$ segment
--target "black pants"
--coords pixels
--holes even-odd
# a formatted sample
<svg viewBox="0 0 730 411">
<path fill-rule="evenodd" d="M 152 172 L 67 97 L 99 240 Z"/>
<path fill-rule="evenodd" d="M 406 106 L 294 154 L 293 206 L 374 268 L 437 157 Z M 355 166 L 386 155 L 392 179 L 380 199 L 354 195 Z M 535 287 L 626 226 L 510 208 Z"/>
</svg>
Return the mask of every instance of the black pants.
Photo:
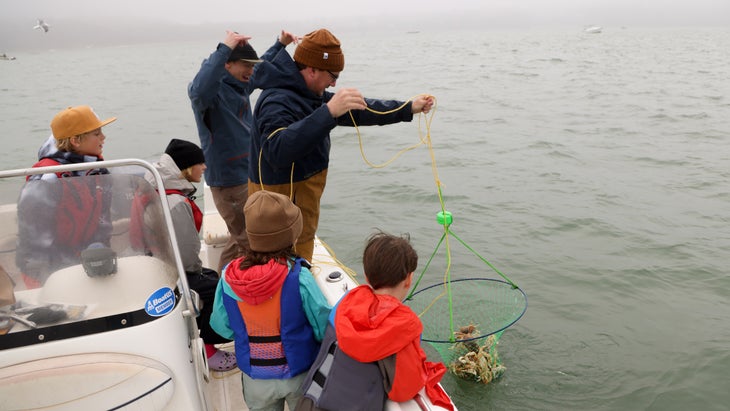
<svg viewBox="0 0 730 411">
<path fill-rule="evenodd" d="M 199 294 L 202 305 L 200 310 L 200 314 L 196 319 L 204 343 L 209 344 L 218 344 L 225 343 L 230 341 L 217 334 L 210 326 L 209 322 L 212 312 L 215 294 L 219 278 L 215 271 L 207 268 L 203 268 L 202 273 L 187 273 L 187 280 L 190 288 Z"/>
</svg>

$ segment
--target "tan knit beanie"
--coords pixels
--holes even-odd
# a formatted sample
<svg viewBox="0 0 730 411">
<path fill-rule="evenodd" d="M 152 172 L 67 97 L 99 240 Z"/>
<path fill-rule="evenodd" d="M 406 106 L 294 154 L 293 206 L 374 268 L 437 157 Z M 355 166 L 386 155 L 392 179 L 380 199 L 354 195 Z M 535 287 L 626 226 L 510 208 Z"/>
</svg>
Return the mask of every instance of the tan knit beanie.
<svg viewBox="0 0 730 411">
<path fill-rule="evenodd" d="M 335 72 L 341 72 L 344 68 L 344 55 L 341 50 L 339 40 L 330 32 L 326 29 L 320 29 L 305 35 L 299 43 L 294 52 L 294 60 L 298 63 L 323 70 L 327 70 Z"/>
<path fill-rule="evenodd" d="M 302 230 L 302 215 L 300 209 L 287 196 L 269 191 L 258 191 L 250 195 L 244 207 L 244 213 L 249 244 L 251 250 L 261 252 L 269 252 L 282 250 L 290 246 L 294 245 Z"/>
</svg>

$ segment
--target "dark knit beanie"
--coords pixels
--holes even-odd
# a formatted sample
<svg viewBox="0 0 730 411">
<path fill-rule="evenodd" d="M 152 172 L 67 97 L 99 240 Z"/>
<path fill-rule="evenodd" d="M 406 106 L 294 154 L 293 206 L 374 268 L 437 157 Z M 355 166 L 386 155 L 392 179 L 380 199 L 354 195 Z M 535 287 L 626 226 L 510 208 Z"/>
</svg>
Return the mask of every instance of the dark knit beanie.
<svg viewBox="0 0 730 411">
<path fill-rule="evenodd" d="M 165 150 L 165 153 L 171 156 L 175 163 L 181 171 L 197 164 L 205 163 L 204 153 L 197 145 L 188 141 L 177 139 L 172 139 Z"/>
<path fill-rule="evenodd" d="M 251 250 L 259 252 L 267 252 L 278 251 L 294 245 L 302 230 L 302 215 L 300 209 L 285 195 L 269 191 L 258 191 L 250 195 L 244 207 L 244 214 L 248 239 Z"/>
<path fill-rule="evenodd" d="M 299 43 L 294 52 L 294 61 L 303 65 L 324 70 L 339 72 L 344 69 L 344 55 L 342 52 L 339 41 L 332 33 L 325 29 L 320 29 L 305 35 Z"/>
<path fill-rule="evenodd" d="M 245 44 L 236 46 L 232 51 L 226 62 L 238 61 L 240 60 L 252 63 L 258 63 L 262 61 L 257 55 L 250 43 L 246 42 Z"/>
</svg>

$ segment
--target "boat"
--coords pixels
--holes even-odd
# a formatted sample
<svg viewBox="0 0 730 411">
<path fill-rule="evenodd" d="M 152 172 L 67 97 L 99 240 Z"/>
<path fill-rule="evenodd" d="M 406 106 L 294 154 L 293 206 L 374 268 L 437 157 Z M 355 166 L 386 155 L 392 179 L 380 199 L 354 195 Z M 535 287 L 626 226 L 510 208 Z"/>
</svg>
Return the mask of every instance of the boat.
<svg viewBox="0 0 730 411">
<path fill-rule="evenodd" d="M 12 56 L 8 56 L 7 54 L 3 53 L 1 54 L 0 55 L 0 60 L 15 60 L 16 58 Z"/>
<path fill-rule="evenodd" d="M 220 372 L 209 370 L 203 346 L 195 320 L 200 303 L 196 293 L 189 288 L 180 257 L 165 194 L 156 192 L 144 178 L 144 173 L 151 172 L 159 186 L 163 186 L 162 179 L 151 164 L 143 160 L 129 159 L 68 165 L 0 171 L 0 185 L 21 189 L 28 175 L 73 171 L 104 167 L 111 171 L 107 174 L 30 182 L 26 184 L 45 184 L 53 192 L 89 186 L 109 197 L 111 230 L 109 244 L 80 251 L 80 261 L 54 268 L 40 287 L 28 288 L 16 263 L 16 254 L 26 252 L 18 241 L 18 207 L 16 203 L 0 204 L 0 386 L 3 410 L 52 410 L 57 411 L 91 409 L 198 410 L 245 410 L 239 370 Z M 323 242 L 317 237 L 311 271 L 328 301 L 333 304 L 357 283 Z M 215 266 L 228 236 L 225 224 L 211 201 L 205 201 L 200 256 L 206 266 Z M 132 225 L 134 200 L 141 195 L 153 195 L 145 207 L 145 224 L 155 226 L 157 248 L 153 254 L 135 249 Z M 422 391 L 415 399 L 401 403 L 388 402 L 386 409 L 391 411 L 439 410 Z M 22 209 L 31 217 L 44 218 L 40 211 Z M 233 350 L 233 343 L 220 345 L 220 349 Z M 205 198 L 211 198 L 208 187 L 204 187 Z"/>
<path fill-rule="evenodd" d="M 589 26 L 583 29 L 585 33 L 593 34 L 597 34 L 602 32 L 602 27 L 600 26 Z"/>
</svg>

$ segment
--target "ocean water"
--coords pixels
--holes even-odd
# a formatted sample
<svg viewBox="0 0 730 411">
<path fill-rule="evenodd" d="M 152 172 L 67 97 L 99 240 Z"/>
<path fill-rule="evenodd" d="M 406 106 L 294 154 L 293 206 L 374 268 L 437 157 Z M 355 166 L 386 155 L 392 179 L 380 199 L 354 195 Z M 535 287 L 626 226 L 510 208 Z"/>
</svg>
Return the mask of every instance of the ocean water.
<svg viewBox="0 0 730 411">
<path fill-rule="evenodd" d="M 486 386 L 447 376 L 442 380 L 460 410 L 726 410 L 730 401 L 730 278 L 727 267 L 730 254 L 730 53 L 730 29 L 617 29 L 591 35 L 574 30 L 341 33 L 347 63 L 337 87 L 357 87 L 368 97 L 407 99 L 422 92 L 436 96 L 438 105 L 432 117 L 384 127 L 338 128 L 332 135 L 330 175 L 322 206 L 319 235 L 330 244 L 341 260 L 359 272 L 363 242 L 374 229 L 410 234 L 424 265 L 443 233 L 434 216 L 441 209 L 436 184 L 440 183 L 445 208 L 454 214 L 453 232 L 523 289 L 530 303 L 525 316 L 502 334 L 498 353 L 507 369 L 502 378 Z M 101 117 L 118 116 L 118 120 L 106 127 L 105 157 L 156 159 L 170 138 L 198 139 L 185 89 L 203 59 L 214 49 L 217 39 L 198 42 L 49 50 L 15 55 L 16 61 L 0 61 L 0 128 L 3 134 L 3 169 L 32 165 L 37 149 L 48 135 L 50 118 L 67 105 L 91 104 Z M 499 278 L 481 261 L 460 245 L 452 245 L 452 276 Z M 381 164 L 428 134 L 434 150 L 419 146 L 380 169 L 367 164 Z M 443 274 L 443 254 L 438 254 L 428 280 L 437 281 Z M 253 45 L 262 53 L 274 36 L 255 35 Z M 0 183 L 3 202 L 9 202 L 7 183 Z M 478 313 L 482 303 L 474 297 L 473 310 Z"/>
</svg>

